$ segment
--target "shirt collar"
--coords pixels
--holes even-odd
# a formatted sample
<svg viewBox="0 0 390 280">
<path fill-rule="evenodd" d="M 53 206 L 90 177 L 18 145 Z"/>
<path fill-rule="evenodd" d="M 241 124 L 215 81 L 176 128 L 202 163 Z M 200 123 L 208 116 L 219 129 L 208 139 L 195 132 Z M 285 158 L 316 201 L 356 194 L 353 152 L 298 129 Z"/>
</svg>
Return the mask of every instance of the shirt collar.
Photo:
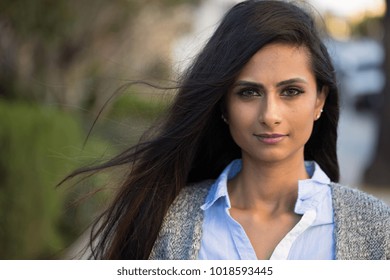
<svg viewBox="0 0 390 280">
<path fill-rule="evenodd" d="M 299 180 L 302 181 L 314 181 L 321 184 L 327 184 L 327 186 L 331 182 L 329 178 L 325 173 L 315 161 L 305 161 L 305 166 L 306 170 L 310 177 L 310 179 L 304 180 Z"/>
<path fill-rule="evenodd" d="M 294 212 L 302 215 L 309 210 L 314 210 L 317 212 L 317 216 L 316 220 L 313 225 L 317 225 L 329 223 L 333 223 L 333 218 L 330 191 L 329 185 L 331 181 L 317 163 L 313 161 L 304 162 L 309 175 L 312 170 L 312 175 L 310 179 L 302 180 L 298 180 L 298 198 L 295 205 Z"/>
<path fill-rule="evenodd" d="M 315 208 L 319 201 L 310 199 L 320 190 L 319 186 L 324 185 L 328 185 L 330 181 L 329 177 L 325 174 L 316 162 L 312 161 L 305 161 L 305 165 L 307 172 L 312 178 L 298 181 L 298 199 L 295 208 L 295 212 L 298 214 L 303 214 L 307 209 Z M 212 206 L 219 198 L 223 199 L 226 207 L 229 208 L 231 207 L 229 196 L 227 189 L 227 182 L 238 174 L 242 167 L 242 163 L 241 159 L 236 159 L 231 162 L 223 171 L 211 187 L 204 204 L 201 207 L 202 210 L 206 210 Z"/>
<path fill-rule="evenodd" d="M 242 163 L 240 159 L 234 160 L 226 167 L 218 178 L 211 187 L 205 202 L 201 207 L 204 211 L 210 207 L 220 198 L 224 198 L 226 207 L 229 208 L 231 207 L 230 201 L 227 189 L 227 182 L 238 174 L 242 167 Z"/>
</svg>

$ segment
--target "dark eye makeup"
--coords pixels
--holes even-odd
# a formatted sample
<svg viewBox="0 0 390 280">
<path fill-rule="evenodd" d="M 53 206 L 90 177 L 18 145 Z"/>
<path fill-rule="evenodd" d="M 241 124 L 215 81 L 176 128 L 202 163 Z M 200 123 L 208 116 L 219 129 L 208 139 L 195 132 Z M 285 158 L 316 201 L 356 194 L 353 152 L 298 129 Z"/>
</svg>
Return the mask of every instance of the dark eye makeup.
<svg viewBox="0 0 390 280">
<path fill-rule="evenodd" d="M 246 97 L 260 97 L 264 95 L 263 91 L 257 88 L 250 87 L 246 87 L 238 90 L 237 93 L 239 96 Z M 281 90 L 280 96 L 287 97 L 292 97 L 297 96 L 305 92 L 304 91 L 304 90 L 298 87 L 287 87 Z"/>
<path fill-rule="evenodd" d="M 255 88 L 250 88 L 251 87 L 247 88 L 243 88 L 237 91 L 237 94 L 243 97 L 249 97 L 258 96 L 262 96 L 262 94 L 259 89 Z"/>
<path fill-rule="evenodd" d="M 283 89 L 283 90 L 281 94 L 283 96 L 289 97 L 293 97 L 301 94 L 304 93 L 304 90 L 300 88 L 296 87 L 290 87 Z"/>
</svg>

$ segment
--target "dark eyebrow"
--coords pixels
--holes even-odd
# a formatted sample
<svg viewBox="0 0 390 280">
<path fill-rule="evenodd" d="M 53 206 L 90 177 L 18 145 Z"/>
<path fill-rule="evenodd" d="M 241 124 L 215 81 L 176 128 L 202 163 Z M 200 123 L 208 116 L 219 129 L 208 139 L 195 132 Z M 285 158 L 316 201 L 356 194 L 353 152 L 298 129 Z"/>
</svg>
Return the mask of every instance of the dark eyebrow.
<svg viewBox="0 0 390 280">
<path fill-rule="evenodd" d="M 253 82 L 247 81 L 241 80 L 243 81 L 237 81 L 234 85 L 234 87 L 238 87 L 239 86 L 244 87 L 263 88 L 264 88 L 264 85 L 260 83 Z M 285 80 L 277 83 L 276 86 L 278 87 L 292 84 L 297 83 L 306 83 L 308 82 L 304 79 L 300 78 L 293 78 L 291 79 Z"/>
<path fill-rule="evenodd" d="M 264 88 L 263 84 L 259 83 L 252 82 L 248 81 L 237 81 L 234 85 L 233 87 L 240 87 L 238 86 L 245 87 L 262 88 Z"/>
<path fill-rule="evenodd" d="M 277 88 L 278 87 L 291 84 L 298 83 L 306 83 L 307 85 L 307 81 L 305 79 L 299 78 L 294 78 L 290 79 L 287 80 L 283 81 L 282 81 L 276 84 Z"/>
</svg>

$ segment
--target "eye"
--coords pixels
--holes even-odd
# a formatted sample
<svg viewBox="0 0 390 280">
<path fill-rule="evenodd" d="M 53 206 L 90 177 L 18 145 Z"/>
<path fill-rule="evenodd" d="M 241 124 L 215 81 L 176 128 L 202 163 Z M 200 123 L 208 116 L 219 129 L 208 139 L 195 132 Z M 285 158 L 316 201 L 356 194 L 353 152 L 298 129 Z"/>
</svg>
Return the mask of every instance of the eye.
<svg viewBox="0 0 390 280">
<path fill-rule="evenodd" d="M 281 95 L 283 96 L 290 97 L 296 96 L 302 94 L 304 91 L 301 89 L 293 87 L 289 87 L 289 88 L 284 89 Z"/>
<path fill-rule="evenodd" d="M 238 93 L 240 96 L 247 97 L 251 97 L 262 96 L 261 92 L 258 91 L 260 90 L 253 88 L 243 88 L 245 89 L 241 89 Z"/>
</svg>

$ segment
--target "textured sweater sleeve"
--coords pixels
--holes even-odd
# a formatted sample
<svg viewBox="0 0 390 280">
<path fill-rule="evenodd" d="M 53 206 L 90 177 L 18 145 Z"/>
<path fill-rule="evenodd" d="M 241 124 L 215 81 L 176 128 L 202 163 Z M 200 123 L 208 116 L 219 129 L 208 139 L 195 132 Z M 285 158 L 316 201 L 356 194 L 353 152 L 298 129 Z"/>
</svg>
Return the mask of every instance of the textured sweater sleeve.
<svg viewBox="0 0 390 280">
<path fill-rule="evenodd" d="M 204 202 L 211 184 L 211 181 L 205 181 L 201 183 L 186 187 L 182 190 L 170 207 L 164 219 L 158 236 L 152 249 L 149 259 L 172 260 L 176 259 L 183 260 L 188 260 L 197 258 L 200 247 L 202 233 L 203 215 L 201 208 Z"/>
<path fill-rule="evenodd" d="M 333 184 L 332 189 L 335 229 L 336 253 L 336 259 L 362 260 L 390 259 L 390 207 L 386 204 L 370 195 L 355 189 Z"/>
</svg>

